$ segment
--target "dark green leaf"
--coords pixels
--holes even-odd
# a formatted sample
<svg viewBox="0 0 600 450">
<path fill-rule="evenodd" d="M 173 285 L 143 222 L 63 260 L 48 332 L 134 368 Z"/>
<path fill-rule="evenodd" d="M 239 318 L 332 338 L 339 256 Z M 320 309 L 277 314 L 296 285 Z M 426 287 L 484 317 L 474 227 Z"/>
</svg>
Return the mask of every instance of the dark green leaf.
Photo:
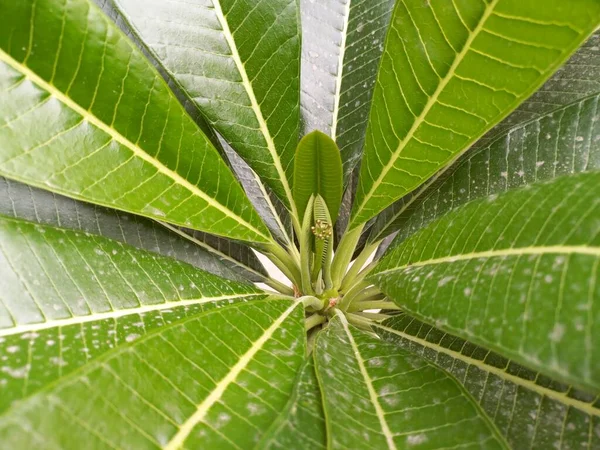
<svg viewBox="0 0 600 450">
<path fill-rule="evenodd" d="M 378 217 L 372 228 L 368 241 L 377 242 L 390 233 L 400 230 L 398 243 L 432 221 L 474 199 L 493 196 L 506 191 L 566 174 L 600 169 L 600 124 L 598 120 L 598 103 L 600 96 L 596 94 L 510 129 L 487 145 L 474 149 L 466 154 L 437 178 L 432 180 L 387 209 Z"/>
<path fill-rule="evenodd" d="M 584 171 L 600 167 L 600 127 L 597 120 L 597 106 L 600 89 L 600 53 L 598 45 L 600 34 L 596 32 L 546 84 L 509 116 L 494 128 L 467 153 L 445 171 L 430 180 L 420 188 L 389 207 L 377 217 L 369 237 L 369 242 L 376 242 L 401 228 L 401 239 L 448 211 L 478 197 L 493 195 L 506 190 L 566 173 Z"/>
<path fill-rule="evenodd" d="M 132 341 L 152 329 L 208 309 L 235 301 L 261 298 L 260 291 L 253 286 L 224 280 L 181 262 L 134 248 L 120 242 L 78 231 L 52 227 L 0 216 L 0 356 L 0 410 L 5 410 L 12 401 L 31 395 L 62 376 L 72 372 L 115 347 Z"/>
<path fill-rule="evenodd" d="M 19 219 L 81 231 L 114 239 L 139 248 L 177 259 L 219 276 L 240 281 L 247 279 L 261 282 L 264 278 L 264 268 L 260 271 L 261 265 L 255 266 L 255 271 L 261 272 L 262 276 L 245 272 L 240 273 L 240 265 L 238 259 L 244 264 L 253 265 L 249 255 L 255 256 L 250 249 L 234 242 L 199 232 L 192 232 L 197 242 L 193 243 L 178 234 L 180 230 L 174 228 L 177 232 L 170 232 L 163 226 L 151 220 L 130 214 L 75 200 L 0 177 L 0 214 Z"/>
<path fill-rule="evenodd" d="M 267 2 L 236 2 L 216 0 L 208 6 L 173 0 L 115 0 L 115 4 L 149 50 L 190 100 L 195 103 L 214 127 L 280 197 L 289 208 L 291 201 L 290 183 L 292 176 L 294 151 L 298 136 L 299 112 L 299 83 L 300 41 L 296 2 L 292 0 L 271 0 Z"/>
<path fill-rule="evenodd" d="M 494 353 L 436 329 L 409 316 L 402 314 L 374 327 L 379 335 L 406 350 L 419 355 L 447 370 L 458 379 L 478 402 L 513 448 L 553 448 L 594 449 L 600 445 L 600 409 L 595 397 L 576 391 L 569 386 L 556 382 L 529 370 Z"/>
<path fill-rule="evenodd" d="M 78 370 L 62 376 L 25 400 L 14 404 L 0 416 L 0 438 L 3 446 L 13 449 L 50 448 L 72 449 L 93 448 L 177 449 L 182 448 L 250 448 L 257 442 L 284 406 L 292 390 L 294 377 L 304 358 L 305 348 L 302 304 L 279 300 L 260 301 L 237 304 L 185 317 L 171 324 L 160 327 L 131 342 L 123 342 L 100 357 L 90 361 Z M 30 346 L 46 345 L 40 337 L 30 339 Z M 74 336 L 93 338 L 80 332 Z"/>
<path fill-rule="evenodd" d="M 513 110 L 542 84 L 594 30 L 600 22 L 600 2 L 593 0 L 577 0 L 566 3 L 562 0 L 546 0 L 541 8 L 539 0 L 495 0 L 450 2 L 446 0 L 431 0 L 424 5 L 422 0 L 403 0 L 396 3 L 387 37 L 373 99 L 359 181 L 350 227 L 360 226 L 396 200 L 415 189 L 437 171 L 458 157 L 480 137 Z"/>
<path fill-rule="evenodd" d="M 326 449 L 326 433 L 321 394 L 315 372 L 314 362 L 312 355 L 304 364 L 297 376 L 293 393 L 286 407 L 263 438 L 258 448 L 263 449 L 303 450 L 308 448 L 316 450 L 321 449 Z"/>
<path fill-rule="evenodd" d="M 156 71 L 141 53 L 97 7 L 86 0 L 75 0 L 65 3 L 58 0 L 26 1 L 3 3 L 3 22 L 7 25 L 0 29 L 0 110 L 3 114 L 0 124 L 0 175 L 79 199 L 246 241 L 269 242 L 270 236 L 238 184 L 210 142 L 188 115 Z"/>
<path fill-rule="evenodd" d="M 368 335 L 349 325 L 340 313 L 317 338 L 315 353 L 316 370 L 323 395 L 323 402 L 328 434 L 328 448 L 337 449 L 382 448 L 397 449 L 419 444 L 424 448 L 445 448 L 459 446 L 470 446 L 478 448 L 506 448 L 505 444 L 483 411 L 458 382 L 449 374 L 417 356 Z"/>
<path fill-rule="evenodd" d="M 372 281 L 393 300 L 415 316 L 440 328 L 495 351 L 528 367 L 554 378 L 593 392 L 600 392 L 600 346 L 596 345 L 593 337 L 600 333 L 600 285 L 597 280 L 600 269 L 600 198 L 598 194 L 600 172 L 590 172 L 556 178 L 550 182 L 528 186 L 485 199 L 476 200 L 446 215 L 422 229 L 388 253 L 376 268 Z"/>
<path fill-rule="evenodd" d="M 312 195 L 321 195 L 327 206 L 333 223 L 335 223 L 338 215 L 342 197 L 342 167 L 339 149 L 333 140 L 322 132 L 313 131 L 301 140 L 296 150 L 294 173 L 293 196 L 302 221 L 308 202 Z"/>
</svg>

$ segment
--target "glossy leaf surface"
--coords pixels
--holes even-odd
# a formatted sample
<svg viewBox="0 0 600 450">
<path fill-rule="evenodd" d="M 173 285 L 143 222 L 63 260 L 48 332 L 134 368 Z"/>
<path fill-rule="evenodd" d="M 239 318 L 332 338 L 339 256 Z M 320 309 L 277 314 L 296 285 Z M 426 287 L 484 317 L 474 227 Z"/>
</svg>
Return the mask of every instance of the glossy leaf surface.
<svg viewBox="0 0 600 450">
<path fill-rule="evenodd" d="M 80 449 L 82 441 L 91 448 L 179 448 L 183 446 L 195 448 L 232 448 L 252 446 L 271 423 L 285 403 L 292 389 L 294 375 L 302 363 L 304 355 L 302 308 L 287 301 L 274 300 L 238 304 L 194 315 L 156 329 L 132 342 L 126 342 L 68 375 L 60 378 L 23 402 L 16 403 L 0 417 L 0 434 L 3 444 L 13 448 L 37 448 L 43 435 L 43 447 Z"/>
<path fill-rule="evenodd" d="M 492 196 L 513 189 L 568 174 L 600 169 L 600 124 L 598 120 L 598 103 L 600 96 L 596 93 L 580 101 L 572 103 L 512 128 L 487 144 L 478 146 L 467 153 L 444 172 L 381 213 L 373 225 L 369 238 L 369 242 L 377 242 L 387 235 L 399 230 L 398 243 L 432 221 L 474 199 Z"/>
<path fill-rule="evenodd" d="M 334 139 L 340 148 L 344 169 L 345 185 L 349 183 L 351 173 L 358 163 L 362 154 L 365 132 L 379 61 L 383 52 L 383 45 L 393 6 L 394 0 L 344 0 L 322 1 L 300 0 L 303 36 L 300 107 L 304 135 L 313 130 L 320 130 Z"/>
<path fill-rule="evenodd" d="M 546 183 L 528 186 L 489 198 L 477 200 L 444 216 L 412 236 L 386 255 L 376 268 L 373 280 L 390 298 L 414 315 L 447 331 L 482 345 L 537 371 L 593 392 L 600 392 L 600 349 L 592 338 L 598 334 L 600 325 L 600 285 L 596 282 L 600 268 L 599 227 L 600 199 L 598 195 L 600 171 L 556 178 Z"/>
<path fill-rule="evenodd" d="M 241 257 L 238 248 L 243 246 L 227 240 L 199 232 L 194 232 L 197 238 L 203 240 L 197 244 L 190 241 L 154 221 L 138 216 L 79 201 L 0 177 L 0 215 L 21 219 L 37 223 L 86 232 L 116 240 L 144 250 L 170 257 L 193 265 L 201 269 L 225 278 L 241 281 L 252 278 L 241 276 L 238 270 L 233 270 L 234 266 L 229 264 L 231 259 L 225 252 Z"/>
<path fill-rule="evenodd" d="M 141 53 L 95 5 L 85 0 L 76 0 L 65 3 L 54 0 L 39 0 L 3 4 L 3 27 L 0 33 L 0 109 L 2 116 L 0 127 L 0 174 L 33 185 L 72 197 L 237 239 L 264 242 L 269 241 L 269 233 L 249 203 L 239 185 L 210 142 L 188 115 L 156 71 Z"/>
<path fill-rule="evenodd" d="M 404 0 L 396 3 L 379 71 L 377 87 L 374 92 L 359 183 L 350 228 L 365 222 L 396 200 L 412 191 L 438 170 L 455 159 L 483 134 L 497 123 L 537 89 L 595 29 L 600 21 L 600 4 L 594 0 L 578 0 L 567 4 L 561 0 L 546 0 L 542 9 L 536 0 L 473 0 L 457 2 L 430 1 L 424 9 L 420 0 Z"/>
<path fill-rule="evenodd" d="M 575 448 L 592 449 L 600 445 L 600 405 L 595 396 L 586 394 L 531 371 L 495 353 L 438 330 L 405 314 L 402 314 L 372 328 L 383 338 L 442 367 L 456 377 L 475 399 L 505 438 L 512 448 Z"/>
<path fill-rule="evenodd" d="M 315 131 L 302 138 L 296 150 L 294 173 L 293 195 L 301 220 L 304 216 L 306 208 L 312 195 L 320 195 L 323 199 L 328 208 L 333 224 L 337 218 L 342 198 L 342 167 L 339 149 L 333 140 L 323 133 Z"/>
<path fill-rule="evenodd" d="M 194 4 L 170 0 L 117 0 L 115 4 L 153 55 L 176 82 L 189 99 L 196 104 L 208 120 L 289 207 L 291 200 L 290 182 L 292 177 L 294 150 L 298 139 L 300 42 L 296 1 L 276 0 L 265 2 L 237 2 L 229 0 L 217 0 Z"/>
<path fill-rule="evenodd" d="M 109 351 L 114 347 L 132 342 L 152 329 L 215 306 L 222 306 L 234 301 L 261 298 L 260 291 L 253 286 L 224 280 L 184 263 L 140 250 L 120 242 L 74 230 L 67 230 L 5 217 L 0 217 L 0 352 L 3 356 L 0 365 L 0 409 L 5 410 L 12 401 L 31 394 Z"/>
<path fill-rule="evenodd" d="M 310 355 L 300 370 L 295 383 L 294 391 L 287 405 L 261 441 L 258 448 L 265 449 L 303 450 L 307 448 L 316 449 L 326 449 L 326 432 L 321 393 L 316 376 L 313 357 Z"/>
<path fill-rule="evenodd" d="M 336 449 L 359 448 L 403 448 L 418 444 L 425 448 L 436 448 L 462 446 L 493 448 L 505 448 L 505 444 L 476 403 L 453 377 L 423 359 L 372 337 L 348 324 L 343 316 L 338 315 L 318 337 L 315 349 L 315 365 L 322 392 L 328 435 L 328 448 Z"/>
</svg>

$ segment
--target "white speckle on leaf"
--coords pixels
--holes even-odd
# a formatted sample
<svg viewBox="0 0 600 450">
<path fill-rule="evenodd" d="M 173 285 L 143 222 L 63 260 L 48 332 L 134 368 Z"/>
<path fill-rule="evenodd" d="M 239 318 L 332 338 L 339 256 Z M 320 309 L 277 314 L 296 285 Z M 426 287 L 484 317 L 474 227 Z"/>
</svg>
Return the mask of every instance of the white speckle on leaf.
<svg viewBox="0 0 600 450">
<path fill-rule="evenodd" d="M 438 285 L 440 287 L 444 286 L 445 285 L 454 279 L 454 276 L 448 276 L 439 280 Z"/>
<path fill-rule="evenodd" d="M 138 334 L 133 333 L 128 335 L 127 335 L 125 339 L 127 343 L 128 342 L 132 342 L 140 337 L 140 335 Z"/>
<path fill-rule="evenodd" d="M 12 354 L 18 352 L 20 348 L 19 346 L 14 345 L 6 348 L 6 350 L 7 352 Z"/>
<path fill-rule="evenodd" d="M 549 334 L 548 336 L 551 341 L 556 342 L 560 342 L 565 332 L 565 327 L 564 325 L 560 323 L 556 323 L 553 329 Z"/>
<path fill-rule="evenodd" d="M 407 436 L 406 441 L 408 445 L 419 445 L 428 441 L 428 439 L 426 435 L 421 433 L 422 434 L 416 434 Z"/>
</svg>

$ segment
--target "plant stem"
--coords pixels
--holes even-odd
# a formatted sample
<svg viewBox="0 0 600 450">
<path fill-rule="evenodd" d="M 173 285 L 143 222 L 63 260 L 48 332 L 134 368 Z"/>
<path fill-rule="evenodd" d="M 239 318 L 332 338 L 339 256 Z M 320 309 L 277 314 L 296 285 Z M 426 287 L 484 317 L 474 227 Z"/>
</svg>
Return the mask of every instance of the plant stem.
<svg viewBox="0 0 600 450">
<path fill-rule="evenodd" d="M 347 306 L 348 308 L 352 304 L 356 302 L 366 301 L 369 300 L 373 300 L 374 297 L 382 295 L 380 290 L 374 286 L 370 286 L 355 292 L 352 298 L 348 301 Z"/>
<path fill-rule="evenodd" d="M 360 282 L 362 283 L 357 283 L 342 297 L 342 301 L 337 307 L 343 311 L 345 311 L 353 300 L 361 291 L 370 285 L 366 282 Z"/>
<path fill-rule="evenodd" d="M 359 317 L 367 318 L 365 319 L 371 319 L 371 321 L 377 321 L 386 319 L 390 317 L 389 315 L 380 313 L 364 312 L 360 312 L 356 313 L 352 314 Z"/>
<path fill-rule="evenodd" d="M 353 280 L 349 280 L 347 291 L 348 293 L 356 284 L 360 283 L 363 283 L 365 278 L 366 278 L 375 267 L 377 263 L 377 260 L 374 260 L 366 266 L 355 276 Z"/>
<path fill-rule="evenodd" d="M 343 236 L 335 253 L 333 260 L 331 272 L 333 287 L 339 290 L 343 276 L 345 274 L 363 230 L 365 224 L 362 224 L 351 230 L 346 230 L 346 232 Z"/>
<path fill-rule="evenodd" d="M 364 330 L 371 331 L 371 321 L 363 317 L 359 316 L 355 314 L 346 314 L 346 319 L 347 317 L 348 322 L 357 327 Z"/>
<path fill-rule="evenodd" d="M 294 294 L 294 290 L 290 287 L 280 282 L 279 281 L 269 277 L 263 282 L 266 284 L 282 294 L 293 296 Z"/>
<path fill-rule="evenodd" d="M 299 299 L 303 304 L 305 308 L 305 309 L 312 308 L 313 308 L 314 311 L 318 311 L 324 308 L 324 301 L 317 298 L 309 295 L 310 296 L 304 296 Z"/>
<path fill-rule="evenodd" d="M 340 291 L 345 292 L 352 285 L 354 280 L 357 276 L 370 256 L 376 251 L 380 243 L 381 242 L 377 242 L 369 245 L 364 248 L 354 262 L 342 280 Z"/>
<path fill-rule="evenodd" d="M 297 264 L 291 255 L 284 250 L 280 245 L 273 241 L 273 242 L 257 246 L 259 251 L 263 251 L 266 255 L 273 263 L 277 267 L 297 286 L 300 286 L 301 278 L 300 270 Z"/>
<path fill-rule="evenodd" d="M 353 302 L 348 308 L 348 312 L 354 312 L 368 310 L 372 309 L 391 310 L 400 310 L 401 308 L 393 302 L 382 300 L 371 300 L 365 301 Z"/>
<path fill-rule="evenodd" d="M 301 233 L 298 237 L 300 245 L 300 261 L 302 294 L 307 295 L 311 295 L 315 293 L 312 287 L 311 270 L 311 265 L 312 255 L 311 248 L 312 238 L 311 227 L 313 216 L 313 212 L 314 196 L 311 196 L 307 206 L 301 230 Z"/>
<path fill-rule="evenodd" d="M 305 319 L 305 328 L 307 332 L 316 326 L 317 326 L 325 322 L 326 321 L 326 317 L 322 315 L 315 313 Z"/>
</svg>

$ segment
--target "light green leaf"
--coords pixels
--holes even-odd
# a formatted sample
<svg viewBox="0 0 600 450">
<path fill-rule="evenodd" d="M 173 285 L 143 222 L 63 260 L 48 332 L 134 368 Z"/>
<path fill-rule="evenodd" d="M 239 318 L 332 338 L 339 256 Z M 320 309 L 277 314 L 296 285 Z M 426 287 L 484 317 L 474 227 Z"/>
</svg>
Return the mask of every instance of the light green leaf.
<svg viewBox="0 0 600 450">
<path fill-rule="evenodd" d="M 259 275 L 242 272 L 240 277 L 240 266 L 231 263 L 231 258 L 238 258 L 250 265 L 251 260 L 246 261 L 244 248 L 254 256 L 249 249 L 239 244 L 200 232 L 193 232 L 197 239 L 203 239 L 196 245 L 178 235 L 181 231 L 175 228 L 177 233 L 171 232 L 156 222 L 142 217 L 75 200 L 0 177 L 0 215 L 27 220 L 33 222 L 81 231 L 117 240 L 135 247 L 177 259 L 224 278 L 240 281 L 247 279 L 258 281 L 264 280 L 264 276 L 259 280 L 253 280 Z"/>
<path fill-rule="evenodd" d="M 400 230 L 397 244 L 432 221 L 474 199 L 496 195 L 502 192 L 567 174 L 600 169 L 600 124 L 598 120 L 598 104 L 600 95 L 596 94 L 514 127 L 499 136 L 487 145 L 471 150 L 445 171 L 390 207 L 380 214 L 372 227 L 368 242 L 376 242 L 396 231 Z"/>
<path fill-rule="evenodd" d="M 210 142 L 188 115 L 159 75 L 141 53 L 95 5 L 86 0 L 73 0 L 66 4 L 57 0 L 27 1 L 4 4 L 2 17 L 6 25 L 0 32 L 0 109 L 3 114 L 0 124 L 0 175 L 72 197 L 197 229 L 246 241 L 267 242 L 270 238 L 268 231 L 250 205 L 241 188 Z"/>
<path fill-rule="evenodd" d="M 331 217 L 332 225 L 336 221 L 339 211 L 342 198 L 342 167 L 339 149 L 333 140 L 322 132 L 314 131 L 302 138 L 296 150 L 294 172 L 293 196 L 299 213 L 300 220 L 303 220 L 310 197 L 320 195 L 327 206 Z"/>
<path fill-rule="evenodd" d="M 167 448 L 250 448 L 257 442 L 285 404 L 292 390 L 294 377 L 304 358 L 305 346 L 302 304 L 276 300 L 237 304 L 190 316 L 152 331 L 132 342 L 125 342 L 79 369 L 48 384 L 35 395 L 15 404 L 0 416 L 0 438 L 3 445 L 13 449 L 48 448 Z"/>
<path fill-rule="evenodd" d="M 488 144 L 492 140 L 509 129 L 518 125 L 535 120 L 567 105 L 575 103 L 600 92 L 600 31 L 596 31 L 569 59 L 558 71 L 505 119 L 497 125 L 479 140 L 477 147 Z"/>
<path fill-rule="evenodd" d="M 475 141 L 527 98 L 552 74 L 600 23 L 600 4 L 595 0 L 578 0 L 566 3 L 562 0 L 549 0 L 541 3 L 537 0 L 473 0 L 461 1 L 431 0 L 424 8 L 422 0 L 401 0 L 396 3 L 374 94 L 359 183 L 350 228 L 359 226 L 401 197 L 414 190 L 438 170 L 461 155 Z"/>
<path fill-rule="evenodd" d="M 445 448 L 457 446 L 470 446 L 480 448 L 506 448 L 505 443 L 487 417 L 467 392 L 452 376 L 421 358 L 368 335 L 349 325 L 340 313 L 317 338 L 315 350 L 315 360 L 317 375 L 321 387 L 328 434 L 328 448 L 336 449 L 359 448 L 402 448 L 419 444 L 424 448 Z"/>
<path fill-rule="evenodd" d="M 75 370 L 117 346 L 134 340 L 153 329 L 187 316 L 236 301 L 264 298 L 259 290 L 252 285 L 223 280 L 184 263 L 140 250 L 120 242 L 82 232 L 52 227 L 0 216 L 0 356 L 0 410 L 6 409 L 13 401 L 32 394 L 60 377 Z"/>
<path fill-rule="evenodd" d="M 478 402 L 504 436 L 512 448 L 564 448 L 591 449 L 600 446 L 600 404 L 596 397 L 581 392 L 531 371 L 494 353 L 436 329 L 405 314 L 401 314 L 374 326 L 374 330 L 385 339 L 440 366 L 455 376 Z"/>
<path fill-rule="evenodd" d="M 351 173 L 360 160 L 371 101 L 386 32 L 395 0 L 335 0 L 324 2 L 300 0 L 303 31 L 300 104 L 304 135 L 314 130 L 320 130 L 334 139 L 340 148 L 344 169 L 345 185 L 349 183 Z"/>
<path fill-rule="evenodd" d="M 297 5 L 295 0 L 274 0 L 267 2 L 235 2 L 216 0 L 203 4 L 193 4 L 171 0 L 115 0 L 115 4 L 143 43 L 190 100 L 196 104 L 211 124 L 281 198 L 289 208 L 292 198 L 290 185 L 293 167 L 293 157 L 298 135 L 299 113 L 299 86 L 300 42 Z"/>
<path fill-rule="evenodd" d="M 388 253 L 376 268 L 372 281 L 406 311 L 446 331 L 470 340 L 537 371 L 581 388 L 600 393 L 600 349 L 592 338 L 600 333 L 600 285 L 597 280 L 600 269 L 600 198 L 598 194 L 600 171 L 555 178 L 547 183 L 531 185 L 486 199 L 476 200 L 448 214 L 427 226 Z"/>
<path fill-rule="evenodd" d="M 294 391 L 286 407 L 263 438 L 257 448 L 264 449 L 304 450 L 308 448 L 316 450 L 321 449 L 326 449 L 326 433 L 321 394 L 315 372 L 314 361 L 311 355 L 303 365 L 296 379 Z"/>
</svg>

